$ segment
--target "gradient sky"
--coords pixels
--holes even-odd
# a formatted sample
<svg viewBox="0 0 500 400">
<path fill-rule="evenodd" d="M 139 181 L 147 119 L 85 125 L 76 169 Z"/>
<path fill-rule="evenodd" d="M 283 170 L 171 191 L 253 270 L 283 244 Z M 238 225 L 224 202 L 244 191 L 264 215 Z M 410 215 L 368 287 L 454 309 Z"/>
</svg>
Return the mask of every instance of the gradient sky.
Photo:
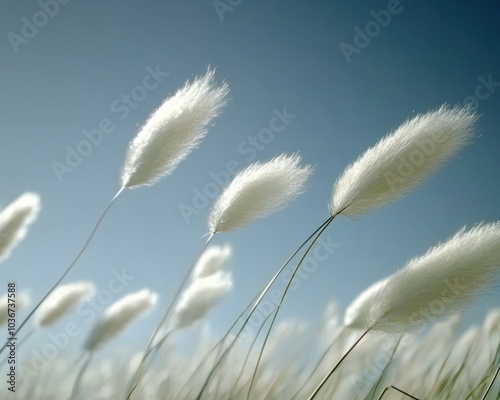
<svg viewBox="0 0 500 400">
<path fill-rule="evenodd" d="M 151 112 L 187 80 L 206 71 L 208 66 L 216 67 L 216 78 L 229 84 L 231 103 L 217 120 L 204 141 L 174 173 L 155 186 L 126 192 L 111 209 L 89 248 L 66 281 L 93 280 L 99 288 L 106 288 L 114 270 L 126 269 L 134 278 L 119 296 L 148 287 L 160 293 L 160 303 L 156 311 L 119 338 L 114 345 L 141 348 L 188 267 L 204 244 L 209 204 L 186 223 L 178 207 L 192 204 L 195 193 L 211 181 L 210 172 L 224 171 L 230 160 L 244 168 L 250 161 L 264 161 L 283 152 L 300 152 L 304 161 L 316 167 L 307 192 L 288 208 L 233 233 L 219 235 L 214 243 L 231 243 L 234 252 L 229 267 L 234 272 L 235 290 L 211 316 L 212 329 L 220 335 L 295 248 L 328 216 L 327 206 L 333 183 L 347 164 L 410 116 L 433 109 L 444 103 L 457 105 L 474 99 L 481 115 L 477 139 L 415 192 L 359 220 L 339 219 L 325 232 L 338 246 L 333 254 L 287 298 L 281 317 L 298 317 L 316 324 L 329 300 L 337 300 L 343 309 L 360 291 L 466 225 L 500 219 L 499 153 L 500 95 L 499 6 L 490 1 L 401 1 L 390 21 L 364 47 L 346 57 L 340 46 L 353 45 L 357 28 L 362 30 L 393 2 L 311 1 L 242 1 L 218 13 L 212 1 L 69 1 L 45 20 L 36 1 L 3 2 L 0 6 L 0 51 L 2 63 L 0 99 L 0 203 L 3 207 L 27 190 L 40 193 L 43 210 L 26 239 L 0 267 L 1 281 L 17 280 L 19 289 L 29 289 L 34 300 L 40 299 L 74 257 L 119 185 L 120 173 L 128 143 Z M 83 131 L 97 128 L 107 118 L 114 126 L 73 171 L 58 179 L 53 162 L 64 163 L 69 147 L 73 149 L 85 138 Z M 249 151 L 250 138 L 269 125 L 274 111 L 285 109 L 295 116 L 285 128 L 253 153 Z M 145 98 L 123 109 L 122 95 L 130 95 L 149 72 L 148 68 L 168 74 Z M 489 309 L 500 306 L 498 288 L 466 314 L 465 325 L 480 322 Z M 20 43 L 24 23 L 35 18 L 44 26 Z M 73 318 L 86 331 L 90 326 L 77 317 L 68 317 L 55 331 Z M 84 337 L 84 333 L 74 340 L 77 347 Z M 486 88 L 483 81 L 494 81 Z"/>
</svg>

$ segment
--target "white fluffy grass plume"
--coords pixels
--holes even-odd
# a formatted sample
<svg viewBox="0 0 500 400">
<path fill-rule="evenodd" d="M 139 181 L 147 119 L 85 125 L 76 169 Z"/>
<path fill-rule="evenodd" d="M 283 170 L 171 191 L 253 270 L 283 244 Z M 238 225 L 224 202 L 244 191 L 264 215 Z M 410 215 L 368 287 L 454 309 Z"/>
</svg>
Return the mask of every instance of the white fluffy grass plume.
<svg viewBox="0 0 500 400">
<path fill-rule="evenodd" d="M 127 188 L 153 184 L 166 175 L 172 172 L 175 168 L 199 143 L 206 133 L 209 124 L 218 114 L 226 103 L 225 99 L 228 92 L 228 86 L 224 84 L 217 86 L 213 83 L 214 70 L 208 70 L 205 76 L 195 78 L 191 83 L 187 82 L 184 87 L 179 90 L 172 96 L 166 99 L 164 103 L 153 113 L 134 139 L 130 143 L 122 173 L 122 186 Z"/>
<path fill-rule="evenodd" d="M 346 309 L 344 317 L 344 326 L 356 329 L 361 329 L 365 328 L 366 319 L 369 313 L 372 302 L 381 287 L 385 285 L 390 278 L 385 278 L 374 283 L 358 295 Z"/>
<path fill-rule="evenodd" d="M 38 194 L 28 192 L 23 194 L 13 202 L 0 212 L 0 261 L 8 257 L 10 253 L 25 236 L 29 225 L 35 221 L 38 215 L 40 208 L 40 200 Z"/>
<path fill-rule="evenodd" d="M 188 327 L 197 321 L 205 317 L 211 309 L 217 305 L 231 290 L 233 286 L 232 277 L 229 272 L 220 271 L 212 275 L 194 280 L 184 291 L 176 306 L 174 314 L 174 327 L 178 329 Z"/>
<path fill-rule="evenodd" d="M 297 154 L 287 155 L 283 154 L 265 163 L 256 163 L 252 164 L 237 174 L 215 203 L 209 217 L 209 227 L 212 233 L 230 231 L 246 225 L 256 219 L 283 208 L 303 192 L 305 184 L 312 171 L 312 167 L 308 165 L 302 167 L 298 166 L 302 158 Z"/>
<path fill-rule="evenodd" d="M 130 325 L 136 321 L 142 316 L 149 312 L 156 303 L 158 298 L 157 294 L 147 289 L 142 290 L 125 296 L 114 303 L 107 308 L 92 329 L 84 345 L 85 350 L 89 351 L 93 351 L 97 350 L 116 336 Z"/>
<path fill-rule="evenodd" d="M 468 108 L 450 108 L 443 106 L 438 109 L 408 120 L 392 133 L 385 137 L 362 155 L 346 169 L 335 183 L 329 207 L 331 215 L 341 214 L 354 217 L 370 212 L 376 208 L 396 199 L 413 189 L 469 142 L 474 132 L 473 126 L 478 117 Z"/>
<path fill-rule="evenodd" d="M 15 293 L 15 298 L 13 298 L 15 301 L 15 311 L 17 316 L 20 311 L 24 308 L 28 306 L 30 302 L 30 298 L 27 293 L 23 292 Z M 8 293 L 0 297 L 0 326 L 4 325 L 8 319 Z"/>
<path fill-rule="evenodd" d="M 223 269 L 225 265 L 231 254 L 231 250 L 230 246 L 226 244 L 227 245 L 221 246 L 214 245 L 207 248 L 200 257 L 195 266 L 193 270 L 192 277 L 194 279 L 206 277 L 214 274 Z"/>
<path fill-rule="evenodd" d="M 66 284 L 56 288 L 53 292 L 41 305 L 37 311 L 35 317 L 35 322 L 38 327 L 43 327 L 51 325 L 55 323 L 82 301 L 92 296 L 95 291 L 95 286 L 90 282 L 76 282 L 74 283 Z"/>
<path fill-rule="evenodd" d="M 464 228 L 446 242 L 430 249 L 424 256 L 410 260 L 405 267 L 393 275 L 386 285 L 379 290 L 373 302 L 367 321 L 367 328 L 393 333 L 401 333 L 436 319 L 462 310 L 473 300 L 488 289 L 500 275 L 500 222 L 485 224 L 481 224 L 468 231 Z"/>
</svg>

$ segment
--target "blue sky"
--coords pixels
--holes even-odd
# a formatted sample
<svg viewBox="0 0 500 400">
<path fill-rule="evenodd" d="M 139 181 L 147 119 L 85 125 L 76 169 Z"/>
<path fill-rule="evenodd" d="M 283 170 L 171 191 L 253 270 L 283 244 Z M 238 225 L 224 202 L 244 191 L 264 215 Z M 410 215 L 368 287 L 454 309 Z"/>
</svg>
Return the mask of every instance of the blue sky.
<svg viewBox="0 0 500 400">
<path fill-rule="evenodd" d="M 252 161 L 265 160 L 282 153 L 300 152 L 305 162 L 316 166 L 307 192 L 285 210 L 258 221 L 244 229 L 217 237 L 214 243 L 231 243 L 234 253 L 229 266 L 235 278 L 235 290 L 212 315 L 212 329 L 221 334 L 299 243 L 328 217 L 327 207 L 333 183 L 348 163 L 407 118 L 447 103 L 453 105 L 473 101 L 482 115 L 476 140 L 415 192 L 359 220 L 339 219 L 325 233 L 337 245 L 333 254 L 288 297 L 281 315 L 316 322 L 329 300 L 337 300 L 344 308 L 360 291 L 466 225 L 500 219 L 499 159 L 500 55 L 498 44 L 500 8 L 492 2 L 442 1 L 249 1 L 177 1 L 72 1 L 50 8 L 50 17 L 36 1 L 10 2 L 0 5 L 2 73 L 0 77 L 0 183 L 0 204 L 4 206 L 25 191 L 37 191 L 42 199 L 42 213 L 26 239 L 0 269 L 1 280 L 17 279 L 19 288 L 30 289 L 33 299 L 39 299 L 72 260 L 117 188 L 127 146 L 149 114 L 188 79 L 205 72 L 208 66 L 216 67 L 216 78 L 229 84 L 231 103 L 217 120 L 200 147 L 168 178 L 153 187 L 127 191 L 114 205 L 84 256 L 66 281 L 93 280 L 99 288 L 106 288 L 114 270 L 134 275 L 121 294 L 148 287 L 161 294 L 158 310 L 122 336 L 115 344 L 140 348 L 204 241 L 209 204 L 187 220 L 180 210 L 181 205 L 193 206 L 194 196 L 231 162 L 242 168 Z M 58 177 L 53 163 L 65 163 L 68 152 L 75 151 L 87 132 L 104 127 L 110 132 L 67 172 Z M 468 311 L 465 325 L 480 321 L 490 308 L 500 306 L 498 288 Z M 285 127 L 265 143 L 255 139 L 278 112 L 291 114 Z M 79 318 L 83 332 L 90 326 Z M 146 75 L 149 89 L 141 89 Z M 74 340 L 77 347 L 83 334 Z"/>
</svg>

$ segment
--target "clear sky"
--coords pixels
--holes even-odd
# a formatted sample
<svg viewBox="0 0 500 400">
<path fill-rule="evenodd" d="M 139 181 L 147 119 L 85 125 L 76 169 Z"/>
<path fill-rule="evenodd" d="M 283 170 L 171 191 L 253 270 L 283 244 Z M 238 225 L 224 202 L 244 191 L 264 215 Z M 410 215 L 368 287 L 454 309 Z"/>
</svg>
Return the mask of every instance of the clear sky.
<svg viewBox="0 0 500 400">
<path fill-rule="evenodd" d="M 114 343 L 140 348 L 204 241 L 212 198 L 204 201 L 199 194 L 231 161 L 241 168 L 253 161 L 264 161 L 283 152 L 300 152 L 305 162 L 316 166 L 307 192 L 285 210 L 258 221 L 244 229 L 217 237 L 214 243 L 231 243 L 234 252 L 229 267 L 234 272 L 235 290 L 212 315 L 212 328 L 221 334 L 300 242 L 328 217 L 327 205 L 333 183 L 347 164 L 410 116 L 433 109 L 444 103 L 453 105 L 473 101 L 482 115 L 476 140 L 415 192 L 359 220 L 339 219 L 324 234 L 336 245 L 333 253 L 290 294 L 283 309 L 283 318 L 295 316 L 315 323 L 330 299 L 345 307 L 360 291 L 466 225 L 500 219 L 499 154 L 500 102 L 500 7 L 492 1 L 293 1 L 162 1 L 61 1 L 56 8 L 53 2 L 11 1 L 0 4 L 0 138 L 0 205 L 5 205 L 27 190 L 41 194 L 42 213 L 26 239 L 0 267 L 1 280 L 16 279 L 20 289 L 30 289 L 33 299 L 40 299 L 73 258 L 119 185 L 119 177 L 127 146 L 149 114 L 188 79 L 205 72 L 208 66 L 216 67 L 216 78 L 229 84 L 231 101 L 202 143 L 173 174 L 153 187 L 127 191 L 111 209 L 90 247 L 66 281 L 93 280 L 100 289 L 107 288 L 114 269 L 134 276 L 118 296 L 148 287 L 160 293 L 158 310 Z M 67 158 L 92 129 L 107 130 L 100 144 L 78 148 L 87 154 L 62 173 L 53 166 L 67 164 Z M 466 325 L 480 321 L 490 308 L 500 306 L 498 288 L 466 314 Z M 271 136 L 260 133 L 277 113 L 293 115 Z M 201 208 L 188 217 L 181 212 L 182 205 Z M 81 317 L 77 322 L 84 332 L 90 327 Z M 77 347 L 84 333 L 74 340 Z"/>
</svg>

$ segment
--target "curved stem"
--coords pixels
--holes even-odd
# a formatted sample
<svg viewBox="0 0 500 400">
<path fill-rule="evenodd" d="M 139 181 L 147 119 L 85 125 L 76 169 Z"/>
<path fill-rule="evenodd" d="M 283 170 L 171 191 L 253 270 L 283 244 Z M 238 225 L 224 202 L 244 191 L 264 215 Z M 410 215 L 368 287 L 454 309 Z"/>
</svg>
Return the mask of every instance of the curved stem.
<svg viewBox="0 0 500 400">
<path fill-rule="evenodd" d="M 257 373 L 264 350 L 275 322 L 278 314 L 288 291 L 294 278 L 303 262 L 305 258 L 318 239 L 327 228 L 333 220 L 335 216 L 329 218 L 327 223 L 325 224 L 314 238 L 302 256 L 300 260 L 294 270 L 286 286 L 283 294 L 280 299 L 279 303 L 274 314 L 268 331 L 265 338 L 259 354 L 252 378 L 250 384 L 247 396 L 247 400 L 249 400 L 253 386 Z"/>
<path fill-rule="evenodd" d="M 118 191 L 107 206 L 101 215 L 87 239 L 82 247 L 76 256 L 61 276 L 57 281 L 46 294 L 38 303 L 35 307 L 28 315 L 15 331 L 13 336 L 20 332 L 25 325 L 31 318 L 41 305 L 52 293 L 61 282 L 71 270 L 80 258 L 90 243 L 96 232 L 99 226 L 107 213 L 116 200 L 121 194 L 125 189 L 125 187 L 121 187 Z M 0 353 L 3 352 L 6 347 L 8 342 L 0 349 Z"/>
<path fill-rule="evenodd" d="M 486 400 L 487 397 L 500 371 L 500 365 L 499 365 L 487 388 L 485 392 L 481 398 L 481 400 Z"/>
<path fill-rule="evenodd" d="M 174 399 L 178 399 L 183 391 L 189 384 L 191 380 L 197 372 L 199 372 L 205 363 L 207 361 L 214 351 L 218 349 L 217 356 L 216 354 L 215 360 L 218 360 L 221 356 L 221 350 L 224 342 L 232 330 L 236 325 L 238 321 L 248 310 L 257 299 L 260 293 L 250 302 L 250 303 L 245 309 L 238 317 L 223 336 L 213 347 L 207 354 L 199 363 L 187 379 L 184 384 L 174 397 Z"/>
<path fill-rule="evenodd" d="M 321 382 L 314 391 L 308 398 L 308 400 L 313 400 L 317 395 L 322 388 L 326 383 L 331 376 L 340 366 L 347 357 L 353 350 L 370 331 L 370 329 L 367 329 L 357 340 L 338 362 L 330 371 Z"/>
<path fill-rule="evenodd" d="M 401 393 L 414 400 L 419 400 L 419 399 L 398 388 L 392 385 L 387 387 L 386 387 L 378 399 L 379 400 L 383 399 L 382 398 L 389 389 L 392 389 L 397 391 Z"/>
<path fill-rule="evenodd" d="M 155 329 L 146 347 L 145 351 L 138 368 L 134 376 L 131 387 L 125 400 L 129 400 L 131 396 L 139 384 L 143 375 L 145 362 L 151 352 L 152 345 L 162 327 L 170 315 L 176 303 L 191 275 L 197 262 L 208 246 L 215 234 L 212 232 L 209 236 L 201 251 L 186 273 L 173 298 L 159 323 Z"/>
<path fill-rule="evenodd" d="M 235 394 L 233 394 L 236 389 L 238 385 L 238 384 L 243 376 L 243 374 L 249 360 L 252 350 L 256 343 L 261 331 L 265 325 L 270 316 L 274 314 L 276 312 L 276 308 L 268 315 L 267 315 L 253 340 L 249 350 L 246 356 L 242 367 L 237 378 L 230 391 L 230 393 L 229 398 L 233 398 Z"/>
<path fill-rule="evenodd" d="M 85 362 L 82 366 L 77 375 L 73 386 L 72 392 L 69 398 L 69 399 L 73 400 L 77 400 L 79 392 L 82 378 L 90 363 L 92 359 L 93 354 L 88 352 L 87 357 L 87 358 Z"/>
<path fill-rule="evenodd" d="M 391 367 L 391 363 L 398 349 L 403 337 L 403 334 L 401 334 L 398 339 L 393 349 L 390 357 L 388 361 L 381 372 L 376 383 L 373 388 L 369 393 L 369 395 L 375 396 L 380 386 Z"/>
<path fill-rule="evenodd" d="M 290 400 L 295 400 L 300 393 L 311 379 L 319 368 L 324 360 L 335 344 L 341 335 L 343 335 L 346 330 L 346 327 L 342 327 L 341 330 L 336 336 L 331 343 L 330 343 L 325 351 L 315 365 L 304 382 L 299 389 L 298 389 Z"/>
<path fill-rule="evenodd" d="M 195 400 L 200 400 L 203 393 L 206 389 L 212 377 L 224 358 L 226 357 L 228 353 L 232 348 L 243 331 L 260 302 L 281 273 L 295 256 L 309 241 L 309 240 L 315 236 L 317 232 L 321 230 L 333 217 L 329 217 L 326 221 L 321 224 L 291 255 L 280 268 L 277 273 L 273 276 L 265 288 L 261 290 L 246 319 L 233 340 L 218 359 L 214 366 L 211 370 L 203 385 L 201 390 Z M 243 312 L 224 335 L 218 343 L 223 343 L 229 334 L 231 330 L 236 324 L 239 319 L 243 316 L 244 312 Z M 251 306 L 249 305 L 247 309 Z"/>
</svg>

